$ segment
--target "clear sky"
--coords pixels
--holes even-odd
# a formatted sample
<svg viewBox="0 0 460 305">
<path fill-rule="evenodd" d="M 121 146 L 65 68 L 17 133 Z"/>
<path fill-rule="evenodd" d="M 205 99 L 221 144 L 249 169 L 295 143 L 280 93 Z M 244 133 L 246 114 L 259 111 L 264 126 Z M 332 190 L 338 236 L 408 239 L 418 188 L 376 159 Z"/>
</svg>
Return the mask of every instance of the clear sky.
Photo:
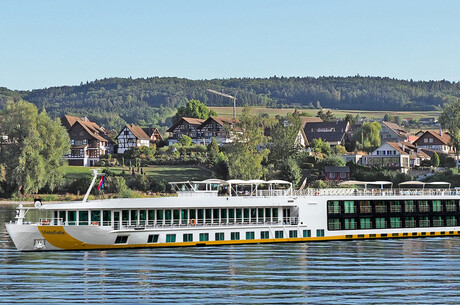
<svg viewBox="0 0 460 305">
<path fill-rule="evenodd" d="M 65 85 L 72 85 L 107 77 L 132 77 L 173 76 L 198 79 L 241 77 L 298 76 L 352 76 L 357 74 L 419 80 L 442 79 L 460 82 L 460 0 L 431 1 L 323 0 L 314 1 L 268 0 L 159 1 L 118 1 L 114 0 L 42 1 L 0 0 L 0 86 L 12 89 L 31 89 Z"/>
</svg>

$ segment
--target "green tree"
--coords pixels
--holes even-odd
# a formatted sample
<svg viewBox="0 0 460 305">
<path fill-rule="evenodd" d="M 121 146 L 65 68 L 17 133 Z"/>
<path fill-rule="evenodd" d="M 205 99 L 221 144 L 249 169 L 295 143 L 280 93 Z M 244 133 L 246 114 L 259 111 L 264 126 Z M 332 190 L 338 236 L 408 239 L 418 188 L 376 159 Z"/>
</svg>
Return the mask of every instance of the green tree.
<svg viewBox="0 0 460 305">
<path fill-rule="evenodd" d="M 443 110 L 439 118 L 442 128 L 447 129 L 451 138 L 450 143 L 454 148 L 456 152 L 457 158 L 457 163 L 458 163 L 460 151 L 460 99 L 458 98 L 444 105 Z"/>
<path fill-rule="evenodd" d="M 393 120 L 393 118 L 391 114 L 386 113 L 384 116 L 383 120 L 387 122 L 392 122 Z"/>
<path fill-rule="evenodd" d="M 181 135 L 179 139 L 178 138 L 178 142 L 183 146 L 186 147 L 190 146 L 192 142 L 192 138 L 186 135 Z"/>
<path fill-rule="evenodd" d="M 262 163 L 269 153 L 268 149 L 264 148 L 267 142 L 267 138 L 264 134 L 264 130 L 261 124 L 262 118 L 253 115 L 250 108 L 246 107 L 243 111 L 243 113 L 237 125 L 238 129 L 243 132 L 236 132 L 236 140 L 233 142 L 228 154 L 229 174 L 230 178 L 249 179 L 260 179 L 264 174 L 264 169 Z"/>
<path fill-rule="evenodd" d="M 352 114 L 348 113 L 345 117 L 345 121 L 349 122 L 349 124 L 353 125 L 357 124 L 357 116 L 353 116 Z"/>
<path fill-rule="evenodd" d="M 340 145 L 336 145 L 334 148 L 334 154 L 339 155 L 345 155 L 347 152 L 346 148 L 344 146 Z"/>
<path fill-rule="evenodd" d="M 357 144 L 355 145 L 357 149 L 361 149 L 369 152 L 380 146 L 381 141 L 380 138 L 380 134 L 381 126 L 378 122 L 374 121 L 375 122 L 365 122 L 356 133 L 354 136 L 354 142 Z"/>
<path fill-rule="evenodd" d="M 293 185 L 297 185 L 302 177 L 300 168 L 299 167 L 296 161 L 293 157 L 288 157 L 288 158 L 284 160 L 285 161 L 281 163 L 280 168 L 280 173 L 279 178 L 293 183 Z"/>
<path fill-rule="evenodd" d="M 431 157 L 431 165 L 436 168 L 439 167 L 440 163 L 440 159 L 438 154 L 435 151 Z"/>
<path fill-rule="evenodd" d="M 299 150 L 299 146 L 296 142 L 297 137 L 299 133 L 301 126 L 301 121 L 298 114 L 290 114 L 284 118 L 281 118 L 277 124 L 271 129 L 271 135 L 269 161 L 277 166 L 279 163 L 284 162 L 288 158 L 293 155 Z"/>
<path fill-rule="evenodd" d="M 1 113 L 0 120 L 0 129 L 9 139 L 9 144 L 1 146 L 0 162 L 4 164 L 8 183 L 15 188 L 21 194 L 36 193 L 41 189 L 46 187 L 53 190 L 62 182 L 65 162 L 62 156 L 68 153 L 70 149 L 70 141 L 66 129 L 62 127 L 59 120 L 51 120 L 45 112 L 39 114 L 37 109 L 33 104 L 23 101 L 15 103 L 9 102 Z"/>
<path fill-rule="evenodd" d="M 206 119 L 210 117 L 211 116 L 215 116 L 217 115 L 215 111 L 213 110 L 208 109 L 208 107 L 203 103 L 198 100 L 193 100 L 193 99 L 188 101 L 186 105 L 182 107 L 179 107 L 176 113 L 172 119 L 173 123 L 177 122 L 181 117 L 189 117 L 193 118 Z"/>
<path fill-rule="evenodd" d="M 327 122 L 335 120 L 335 117 L 331 110 L 324 111 L 324 109 L 322 109 L 317 113 L 317 117 L 321 118 L 324 122 Z"/>
<path fill-rule="evenodd" d="M 313 152 L 317 153 L 321 153 L 327 156 L 329 156 L 332 154 L 332 150 L 329 143 L 324 141 L 320 138 L 316 139 L 313 139 L 313 140 L 310 145 L 310 146 Z"/>
</svg>

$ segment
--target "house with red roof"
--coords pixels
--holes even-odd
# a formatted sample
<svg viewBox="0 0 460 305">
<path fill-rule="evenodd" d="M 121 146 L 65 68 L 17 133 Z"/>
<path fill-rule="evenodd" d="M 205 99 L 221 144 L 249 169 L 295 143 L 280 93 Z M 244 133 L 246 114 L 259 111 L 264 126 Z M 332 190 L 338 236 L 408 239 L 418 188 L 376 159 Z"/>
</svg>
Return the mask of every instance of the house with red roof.
<svg viewBox="0 0 460 305">
<path fill-rule="evenodd" d="M 100 160 L 100 156 L 112 152 L 113 147 L 110 142 L 110 139 L 105 129 L 94 122 L 92 122 L 86 117 L 81 118 L 72 116 L 64 115 L 66 116 L 61 117 L 61 124 L 67 128 L 71 142 L 71 147 L 70 152 L 63 157 L 68 160 L 69 165 L 84 166 L 93 166 Z"/>
<path fill-rule="evenodd" d="M 417 147 L 431 149 L 440 152 L 448 154 L 449 153 L 453 153 L 454 149 L 450 142 L 451 139 L 449 135 L 441 130 L 437 131 L 429 130 L 422 133 L 419 137 L 414 143 Z"/>
<path fill-rule="evenodd" d="M 117 152 L 121 154 L 134 147 L 150 147 L 150 137 L 145 133 L 144 129 L 139 126 L 132 124 L 131 125 L 127 124 L 120 132 L 117 136 L 118 147 Z"/>
</svg>

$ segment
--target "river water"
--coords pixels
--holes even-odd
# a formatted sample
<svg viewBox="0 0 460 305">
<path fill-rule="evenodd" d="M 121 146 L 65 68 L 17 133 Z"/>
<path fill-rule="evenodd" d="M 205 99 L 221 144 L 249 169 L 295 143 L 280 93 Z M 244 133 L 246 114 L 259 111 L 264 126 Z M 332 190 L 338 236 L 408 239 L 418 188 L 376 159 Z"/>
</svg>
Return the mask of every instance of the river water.
<svg viewBox="0 0 460 305">
<path fill-rule="evenodd" d="M 148 303 L 211 304 L 278 304 L 282 303 L 307 304 L 460 304 L 460 237 L 326 242 L 311 243 L 248 245 L 209 247 L 91 251 L 38 252 L 26 253 L 18 252 L 10 240 L 3 223 L 13 219 L 15 211 L 7 206 L 0 206 L 0 302 L 11 303 L 71 304 L 76 303 L 122 303 L 127 304 Z"/>
</svg>

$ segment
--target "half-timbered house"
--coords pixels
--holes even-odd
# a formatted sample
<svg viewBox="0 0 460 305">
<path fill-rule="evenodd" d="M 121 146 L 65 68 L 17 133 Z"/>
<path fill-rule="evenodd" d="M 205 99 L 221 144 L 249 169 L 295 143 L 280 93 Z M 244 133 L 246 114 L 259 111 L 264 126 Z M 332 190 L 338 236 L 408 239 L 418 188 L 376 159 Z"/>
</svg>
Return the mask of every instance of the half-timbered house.
<svg viewBox="0 0 460 305">
<path fill-rule="evenodd" d="M 117 153 L 124 153 L 131 148 L 136 147 L 143 147 L 141 146 L 149 147 L 150 142 L 150 138 L 145 132 L 142 128 L 136 125 L 132 124 L 131 125 L 127 124 L 120 132 L 117 137 L 118 145 L 118 149 Z"/>
</svg>

